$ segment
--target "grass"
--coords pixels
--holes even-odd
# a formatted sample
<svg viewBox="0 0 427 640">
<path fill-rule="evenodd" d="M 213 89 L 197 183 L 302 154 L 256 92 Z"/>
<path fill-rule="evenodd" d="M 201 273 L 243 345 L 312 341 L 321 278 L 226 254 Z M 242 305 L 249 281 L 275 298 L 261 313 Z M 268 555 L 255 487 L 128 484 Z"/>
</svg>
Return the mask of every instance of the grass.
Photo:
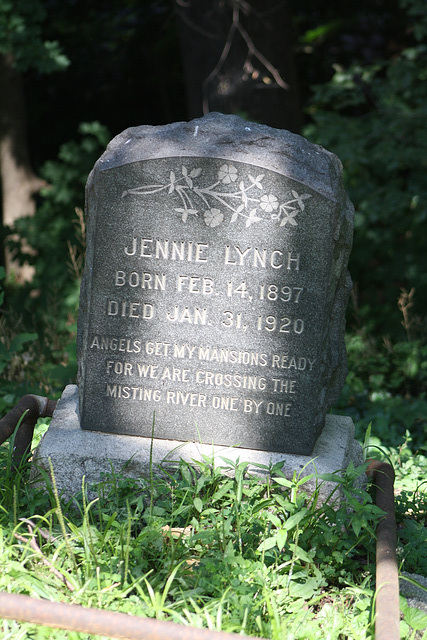
<svg viewBox="0 0 427 640">
<path fill-rule="evenodd" d="M 364 467 L 348 470 L 340 484 L 346 500 L 339 506 L 337 491 L 322 505 L 304 492 L 304 484 L 297 476 L 292 483 L 284 478 L 278 467 L 272 467 L 266 484 L 248 476 L 244 460 L 235 465 L 233 479 L 225 473 L 232 464 L 204 459 L 196 465 L 181 464 L 161 477 L 134 480 L 112 473 L 96 486 L 96 499 L 89 501 L 87 486 L 67 504 L 62 501 L 52 486 L 48 494 L 31 487 L 26 466 L 12 481 L 7 472 L 10 461 L 9 445 L 0 447 L 1 483 L 0 514 L 0 590 L 117 611 L 194 626 L 277 639 L 373 639 L 373 613 L 375 561 L 375 530 L 380 514 L 369 492 L 355 488 L 358 474 L 364 474 Z M 398 449 L 384 450 L 396 469 L 396 503 L 399 540 L 399 559 L 403 570 L 427 575 L 426 483 L 427 459 L 421 455 L 413 455 L 407 438 Z M 89 636 L 10 621 L 1 622 L 0 638 L 46 638 L 78 640 Z M 427 616 L 417 616 L 403 603 L 402 637 L 415 637 L 407 621 L 419 628 L 427 625 Z M 36 428 L 36 441 L 46 427 L 47 420 Z M 377 443 L 371 437 L 370 448 L 378 454 Z"/>
</svg>

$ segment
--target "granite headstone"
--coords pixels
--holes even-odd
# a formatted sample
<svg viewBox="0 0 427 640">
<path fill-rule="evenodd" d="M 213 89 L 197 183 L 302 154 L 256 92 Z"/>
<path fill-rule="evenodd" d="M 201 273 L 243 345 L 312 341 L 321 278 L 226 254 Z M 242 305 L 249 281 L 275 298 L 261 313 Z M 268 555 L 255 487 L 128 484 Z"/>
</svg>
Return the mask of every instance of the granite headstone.
<svg viewBox="0 0 427 640">
<path fill-rule="evenodd" d="M 96 164 L 88 180 L 86 197 L 87 249 L 81 292 L 78 331 L 80 417 L 82 429 L 164 439 L 230 445 L 252 449 L 309 455 L 325 423 L 325 416 L 341 390 L 347 372 L 344 340 L 345 310 L 351 285 L 347 264 L 351 247 L 353 208 L 343 189 L 340 161 L 332 154 L 292 133 L 248 122 L 236 116 L 210 114 L 201 119 L 158 127 L 142 126 L 129 129 L 116 137 Z"/>
</svg>

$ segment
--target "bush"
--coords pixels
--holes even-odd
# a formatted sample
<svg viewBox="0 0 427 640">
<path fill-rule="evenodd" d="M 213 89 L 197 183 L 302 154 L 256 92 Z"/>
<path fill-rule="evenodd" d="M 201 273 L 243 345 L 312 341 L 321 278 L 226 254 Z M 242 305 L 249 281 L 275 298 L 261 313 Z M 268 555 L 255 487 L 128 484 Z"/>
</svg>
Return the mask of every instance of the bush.
<svg viewBox="0 0 427 640">
<path fill-rule="evenodd" d="M 83 217 L 80 213 L 84 206 L 85 185 L 89 173 L 97 159 L 103 151 L 109 139 L 109 135 L 105 127 L 96 122 L 81 124 L 79 128 L 80 140 L 67 142 L 61 146 L 57 160 L 46 162 L 41 170 L 41 175 L 50 186 L 42 190 L 35 216 L 17 219 L 15 229 L 19 235 L 25 238 L 35 254 L 30 261 L 35 266 L 35 275 L 33 281 L 27 285 L 8 292 L 8 305 L 20 308 L 28 320 L 36 314 L 35 320 L 39 327 L 45 324 L 45 308 L 51 318 L 54 307 L 56 320 L 62 330 L 70 315 L 75 316 L 78 307 L 79 279 L 84 251 L 84 224 Z M 9 246 L 18 252 L 18 259 L 25 260 L 19 252 L 19 246 L 10 241 Z"/>
<path fill-rule="evenodd" d="M 337 66 L 330 82 L 316 87 L 310 111 L 312 122 L 303 133 L 310 139 L 336 153 L 343 162 L 346 186 L 356 210 L 354 247 L 350 261 L 350 268 L 355 284 L 352 324 L 377 332 L 402 335 L 396 303 L 403 289 L 415 291 L 414 315 L 422 317 L 427 316 L 427 272 L 425 268 L 425 236 L 427 228 L 427 190 L 426 173 L 427 121 L 426 113 L 427 95 L 426 47 L 427 23 L 425 7 L 417 0 L 402 0 L 401 4 L 408 8 L 409 19 L 412 23 L 412 44 L 390 60 L 363 67 L 355 64 L 348 70 Z"/>
<path fill-rule="evenodd" d="M 40 172 L 50 186 L 42 191 L 35 216 L 17 220 L 15 229 L 35 251 L 31 259 L 35 269 L 35 276 L 32 282 L 18 287 L 11 283 L 6 286 L 0 323 L 0 377 L 2 389 L 0 404 L 1 411 L 13 405 L 24 393 L 38 393 L 44 395 L 58 395 L 65 385 L 75 380 L 77 366 L 75 348 L 76 324 L 79 296 L 79 291 L 85 248 L 85 226 L 83 214 L 85 184 L 90 171 L 107 144 L 109 137 L 107 130 L 97 122 L 79 126 L 80 140 L 68 142 L 61 147 L 57 160 L 47 162 Z M 19 246 L 10 241 L 11 248 L 18 250 L 18 259 L 29 259 L 19 254 Z"/>
<path fill-rule="evenodd" d="M 425 449 L 427 430 L 427 399 L 425 391 L 427 386 L 427 345 L 421 341 L 399 342 L 393 344 L 389 339 L 377 340 L 367 336 L 364 332 L 346 335 L 349 372 L 337 406 L 334 411 L 352 416 L 356 426 L 356 437 L 362 441 L 368 426 L 372 424 L 372 432 L 383 446 L 394 446 L 409 433 L 413 443 L 414 450 Z"/>
</svg>

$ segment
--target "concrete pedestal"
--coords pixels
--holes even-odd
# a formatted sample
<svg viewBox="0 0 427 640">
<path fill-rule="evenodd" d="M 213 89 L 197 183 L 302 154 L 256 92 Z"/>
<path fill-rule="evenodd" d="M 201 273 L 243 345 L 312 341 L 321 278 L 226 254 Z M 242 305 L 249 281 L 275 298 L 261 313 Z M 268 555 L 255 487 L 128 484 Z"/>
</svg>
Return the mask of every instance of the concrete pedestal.
<svg viewBox="0 0 427 640">
<path fill-rule="evenodd" d="M 56 409 L 48 430 L 34 453 L 33 460 L 32 478 L 37 479 L 37 468 L 44 468 L 49 474 L 51 461 L 58 489 L 67 499 L 81 490 L 83 475 L 87 486 L 98 482 L 102 474 L 122 472 L 127 477 L 149 476 L 151 439 L 147 438 L 110 434 L 97 431 L 87 431 L 80 429 L 78 390 L 77 386 L 71 385 L 66 387 Z M 181 459 L 190 463 L 195 460 L 201 460 L 203 456 L 214 456 L 216 466 L 229 467 L 221 458 L 250 462 L 248 471 L 262 478 L 267 475 L 268 470 L 257 468 L 257 464 L 269 466 L 281 462 L 283 474 L 291 480 L 295 471 L 298 476 L 338 472 L 348 467 L 351 462 L 356 466 L 363 463 L 362 448 L 354 439 L 354 426 L 350 417 L 327 415 L 324 429 L 315 446 L 311 456 L 288 454 L 189 442 L 154 439 L 152 449 L 152 462 L 154 469 L 174 465 Z M 324 501 L 337 485 L 333 482 L 324 482 L 315 477 L 304 483 L 304 491 L 312 493 L 321 482 L 319 501 Z"/>
</svg>

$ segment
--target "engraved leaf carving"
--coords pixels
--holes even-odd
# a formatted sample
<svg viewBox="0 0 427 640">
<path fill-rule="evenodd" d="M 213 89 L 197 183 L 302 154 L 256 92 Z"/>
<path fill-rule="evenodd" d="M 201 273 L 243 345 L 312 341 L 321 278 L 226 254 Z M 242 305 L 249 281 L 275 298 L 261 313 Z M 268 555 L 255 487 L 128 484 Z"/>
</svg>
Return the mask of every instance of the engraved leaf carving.
<svg viewBox="0 0 427 640">
<path fill-rule="evenodd" d="M 188 217 L 188 215 L 197 215 L 198 211 L 195 209 L 177 208 L 173 209 L 178 213 L 182 213 L 181 218 L 185 223 L 187 221 Z"/>
<path fill-rule="evenodd" d="M 246 221 L 246 227 L 248 227 L 252 224 L 261 220 L 261 218 L 255 215 L 257 210 L 256 209 L 252 209 Z"/>
<path fill-rule="evenodd" d="M 297 226 L 297 222 L 292 218 L 285 218 L 282 222 L 280 226 L 284 226 L 285 224 L 289 222 L 291 225 L 296 226 Z"/>
<path fill-rule="evenodd" d="M 123 197 L 129 194 L 140 195 L 149 195 L 165 189 L 165 185 L 158 185 L 155 184 L 151 185 L 145 185 L 127 190 L 122 193 L 122 197 Z"/>
<path fill-rule="evenodd" d="M 187 167 L 183 165 L 182 166 L 182 174 L 184 178 L 186 183 L 191 190 L 193 187 L 193 182 L 189 176 Z"/>
<path fill-rule="evenodd" d="M 244 210 L 245 206 L 244 204 L 240 204 L 234 212 L 230 220 L 230 223 L 235 222 L 238 218 L 240 213 Z"/>
<path fill-rule="evenodd" d="M 258 175 L 257 177 L 253 177 L 251 174 L 247 174 L 249 179 L 252 183 L 254 185 L 259 189 L 262 190 L 263 188 L 261 182 L 262 178 L 263 180 L 264 174 Z"/>
<path fill-rule="evenodd" d="M 170 185 L 168 190 L 168 194 L 174 193 L 173 192 L 175 188 L 176 177 L 174 172 L 172 170 L 170 173 Z"/>
<path fill-rule="evenodd" d="M 295 219 L 294 219 L 298 212 L 295 210 L 292 212 L 287 214 L 283 219 L 280 224 L 280 226 L 284 226 L 288 223 L 292 225 L 293 226 L 297 226 L 297 223 Z"/>
<path fill-rule="evenodd" d="M 309 194 L 303 194 L 300 196 L 296 191 L 292 190 L 292 194 L 297 201 L 302 211 L 303 211 L 305 207 L 303 202 L 301 201 L 311 198 L 311 195 Z"/>
<path fill-rule="evenodd" d="M 202 173 L 202 169 L 200 168 L 194 168 L 196 169 L 192 169 L 190 173 L 190 177 L 194 178 L 198 177 Z"/>
</svg>

